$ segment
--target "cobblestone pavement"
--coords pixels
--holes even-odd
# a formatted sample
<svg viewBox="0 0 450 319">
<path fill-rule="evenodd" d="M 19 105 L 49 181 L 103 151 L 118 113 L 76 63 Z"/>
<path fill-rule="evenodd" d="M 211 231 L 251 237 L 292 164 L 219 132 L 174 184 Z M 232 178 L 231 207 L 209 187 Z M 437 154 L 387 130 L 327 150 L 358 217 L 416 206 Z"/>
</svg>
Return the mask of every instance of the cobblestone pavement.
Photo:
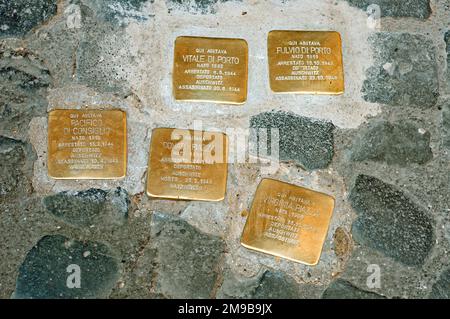
<svg viewBox="0 0 450 319">
<path fill-rule="evenodd" d="M 413 298 L 450 298 L 450 71 L 450 2 L 446 0 L 190 0 L 0 0 L 0 298 Z M 150 200 L 144 192 L 151 130 L 156 127 L 186 127 L 201 119 L 205 128 L 280 128 L 280 168 L 269 177 L 321 191 L 335 196 L 336 205 L 318 266 L 308 266 L 248 250 L 240 245 L 240 237 L 256 187 L 264 174 L 259 167 L 243 163 L 229 165 L 227 194 L 222 202 Z M 47 112 L 55 108 L 121 108 L 128 113 L 128 174 L 122 180 L 54 180 L 47 176 Z M 249 100 L 241 106 L 175 102 L 172 96 L 171 85 L 174 39 L 180 35 L 193 35 L 244 38 L 249 46 Z M 341 96 L 275 95 L 269 90 L 266 45 L 269 30 L 337 30 L 342 36 L 346 92 Z M 71 289 L 66 283 L 70 264 L 78 265 L 82 269 L 81 289 Z M 377 4 L 382 15 L 377 26 L 368 25 L 367 6 Z"/>
</svg>

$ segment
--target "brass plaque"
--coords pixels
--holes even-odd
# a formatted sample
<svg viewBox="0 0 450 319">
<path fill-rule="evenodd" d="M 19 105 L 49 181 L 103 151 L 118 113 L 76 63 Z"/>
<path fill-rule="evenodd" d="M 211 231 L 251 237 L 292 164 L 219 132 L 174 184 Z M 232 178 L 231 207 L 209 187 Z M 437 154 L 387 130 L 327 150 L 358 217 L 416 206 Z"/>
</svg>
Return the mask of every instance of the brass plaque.
<svg viewBox="0 0 450 319">
<path fill-rule="evenodd" d="M 226 189 L 227 173 L 228 140 L 226 134 L 219 132 L 209 132 L 196 130 L 165 128 L 156 128 L 152 133 L 147 179 L 147 193 L 150 197 L 172 199 L 212 201 L 219 201 L 224 199 Z"/>
<path fill-rule="evenodd" d="M 268 37 L 268 48 L 269 70 L 270 86 L 273 92 L 280 93 L 328 94 L 342 94 L 344 91 L 344 78 L 342 57 L 341 38 L 339 32 L 329 31 L 270 31 Z"/>
<path fill-rule="evenodd" d="M 248 248 L 309 265 L 316 265 L 319 260 L 323 244 L 325 240 L 334 205 L 334 198 L 328 195 L 273 179 L 263 179 L 257 189 L 247 221 L 241 239 L 241 244 Z"/>
<path fill-rule="evenodd" d="M 241 104 L 245 102 L 247 98 L 248 66 L 248 46 L 246 41 L 242 39 L 220 38 L 190 37 L 181 36 L 177 38 L 175 42 L 173 76 L 173 89 L 175 100 L 201 101 L 234 104 Z"/>
<path fill-rule="evenodd" d="M 126 121 L 126 113 L 120 110 L 77 110 L 59 109 L 49 112 L 48 125 L 48 173 L 50 177 L 58 179 L 115 179 L 124 177 L 126 173 L 127 156 Z"/>
</svg>

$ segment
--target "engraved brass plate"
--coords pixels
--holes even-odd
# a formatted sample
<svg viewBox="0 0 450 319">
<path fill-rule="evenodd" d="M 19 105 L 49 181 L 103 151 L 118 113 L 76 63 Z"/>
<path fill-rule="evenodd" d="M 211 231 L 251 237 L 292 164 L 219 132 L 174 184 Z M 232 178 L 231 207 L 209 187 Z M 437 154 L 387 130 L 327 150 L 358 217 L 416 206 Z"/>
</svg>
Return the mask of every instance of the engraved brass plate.
<svg viewBox="0 0 450 319">
<path fill-rule="evenodd" d="M 120 110 L 77 110 L 59 109 L 49 112 L 48 125 L 48 173 L 50 177 L 57 179 L 115 179 L 124 177 L 126 173 L 127 156 L 126 121 L 126 113 Z"/>
<path fill-rule="evenodd" d="M 342 57 L 341 38 L 339 32 L 329 31 L 271 31 L 268 36 L 268 48 L 269 70 L 270 86 L 273 92 L 278 93 L 330 94 L 342 94 L 344 91 L 344 78 Z"/>
<path fill-rule="evenodd" d="M 158 198 L 207 201 L 219 201 L 224 199 L 227 179 L 227 152 L 228 143 L 227 136 L 220 132 L 209 132 L 196 130 L 165 128 L 156 128 L 152 133 L 147 179 L 147 194 L 151 197 Z"/>
<path fill-rule="evenodd" d="M 301 187 L 271 179 L 263 179 L 257 189 L 252 205 L 241 239 L 241 244 L 248 248 L 309 265 L 316 265 L 319 260 L 323 244 L 325 240 L 334 205 L 334 200 L 331 196 Z"/>
<path fill-rule="evenodd" d="M 177 38 L 175 42 L 173 76 L 173 89 L 175 100 L 201 101 L 232 104 L 241 104 L 245 102 L 247 98 L 248 66 L 248 46 L 246 41 L 242 39 L 191 37 L 182 36 Z"/>
</svg>

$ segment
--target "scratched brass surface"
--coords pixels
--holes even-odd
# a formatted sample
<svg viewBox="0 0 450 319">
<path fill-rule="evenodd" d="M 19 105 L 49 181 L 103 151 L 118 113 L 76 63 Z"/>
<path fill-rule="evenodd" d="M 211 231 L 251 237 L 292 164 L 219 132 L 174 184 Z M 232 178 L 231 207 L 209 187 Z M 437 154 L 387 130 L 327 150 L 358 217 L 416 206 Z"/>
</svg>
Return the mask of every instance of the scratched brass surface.
<svg viewBox="0 0 450 319">
<path fill-rule="evenodd" d="M 344 78 L 341 43 L 341 38 L 339 32 L 329 31 L 282 31 L 277 30 L 269 32 L 268 38 L 268 49 L 269 71 L 270 86 L 273 92 L 278 93 L 328 94 L 342 94 L 344 91 Z"/>
<path fill-rule="evenodd" d="M 151 197 L 158 198 L 192 200 L 209 201 L 219 201 L 224 199 L 227 180 L 227 153 L 228 141 L 225 133 L 198 131 L 184 129 L 162 128 L 155 128 L 152 133 L 147 178 L 147 194 Z"/>
<path fill-rule="evenodd" d="M 58 109 L 49 112 L 48 121 L 48 176 L 57 179 L 114 179 L 121 178 L 126 175 L 127 155 L 127 142 L 126 113 L 120 110 L 78 110 Z"/>
<path fill-rule="evenodd" d="M 248 248 L 309 265 L 316 265 L 319 260 L 334 206 L 334 198 L 328 195 L 301 187 L 272 179 L 263 179 L 257 188 L 249 215 L 241 239 L 241 244 Z"/>
<path fill-rule="evenodd" d="M 192 37 L 183 36 L 177 38 L 175 42 L 173 74 L 173 92 L 176 100 L 199 101 L 233 104 L 241 104 L 245 102 L 247 98 L 248 66 L 248 46 L 246 41 L 242 39 L 220 38 Z"/>
</svg>

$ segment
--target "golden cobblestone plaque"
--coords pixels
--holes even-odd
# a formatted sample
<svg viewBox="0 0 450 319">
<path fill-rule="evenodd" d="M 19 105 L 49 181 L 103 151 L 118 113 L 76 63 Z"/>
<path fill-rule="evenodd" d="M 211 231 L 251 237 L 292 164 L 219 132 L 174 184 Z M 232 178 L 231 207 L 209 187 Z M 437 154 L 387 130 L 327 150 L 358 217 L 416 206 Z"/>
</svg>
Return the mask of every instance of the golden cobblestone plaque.
<svg viewBox="0 0 450 319">
<path fill-rule="evenodd" d="M 233 104 L 241 104 L 245 102 L 247 98 L 248 66 L 248 46 L 246 41 L 242 39 L 222 38 L 214 38 L 182 36 L 176 39 L 174 53 L 173 80 L 173 89 L 175 100 L 200 101 Z"/>
<path fill-rule="evenodd" d="M 126 176 L 127 154 L 127 144 L 126 113 L 120 110 L 58 109 L 49 112 L 48 123 L 48 173 L 50 177 L 57 179 L 117 179 Z"/>
<path fill-rule="evenodd" d="M 159 198 L 188 200 L 215 201 L 223 200 L 226 193 L 228 144 L 227 136 L 220 132 L 209 132 L 196 130 L 165 128 L 158 128 L 153 130 L 152 134 L 147 177 L 147 193 L 150 197 Z"/>
<path fill-rule="evenodd" d="M 270 86 L 273 92 L 278 93 L 330 94 L 342 94 L 344 91 L 344 77 L 342 55 L 341 40 L 340 33 L 333 31 L 280 31 L 277 30 L 269 32 L 268 38 L 268 48 L 269 70 Z"/>
<path fill-rule="evenodd" d="M 327 233 L 334 206 L 334 198 L 328 195 L 298 186 L 271 179 L 263 179 L 257 189 L 247 221 L 241 239 L 241 244 L 248 248 L 309 265 L 317 265 Z"/>
</svg>

